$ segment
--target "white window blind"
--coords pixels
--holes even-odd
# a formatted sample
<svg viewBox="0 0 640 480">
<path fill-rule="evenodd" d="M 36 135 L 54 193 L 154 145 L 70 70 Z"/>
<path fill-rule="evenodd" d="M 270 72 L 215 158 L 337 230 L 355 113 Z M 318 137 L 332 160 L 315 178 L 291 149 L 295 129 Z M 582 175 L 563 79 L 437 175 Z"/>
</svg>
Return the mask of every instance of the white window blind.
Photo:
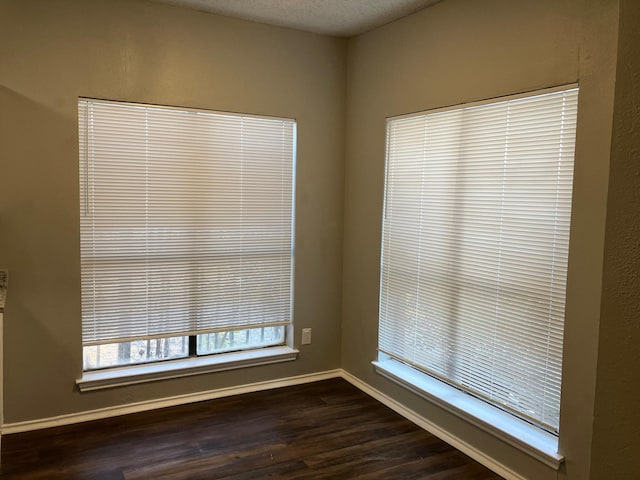
<svg viewBox="0 0 640 480">
<path fill-rule="evenodd" d="M 388 119 L 387 126 L 387 152 L 381 269 L 379 350 L 550 430 L 558 431 L 564 313 L 578 89 L 570 88 L 485 103 Z"/>
<path fill-rule="evenodd" d="M 82 317 L 83 345 L 90 345 L 174 335 L 188 335 L 253 327 L 288 325 L 292 320 L 293 203 L 294 192 L 295 120 L 195 110 L 79 99 Z"/>
</svg>

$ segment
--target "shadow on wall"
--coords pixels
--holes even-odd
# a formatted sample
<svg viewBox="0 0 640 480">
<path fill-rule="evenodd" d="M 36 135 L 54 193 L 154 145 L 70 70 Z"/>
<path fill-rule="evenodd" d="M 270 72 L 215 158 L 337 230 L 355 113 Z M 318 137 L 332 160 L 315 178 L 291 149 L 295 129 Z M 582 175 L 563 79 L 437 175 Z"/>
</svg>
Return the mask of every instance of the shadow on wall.
<svg viewBox="0 0 640 480">
<path fill-rule="evenodd" d="M 81 352 L 74 353 L 80 343 L 79 260 L 79 233 L 77 178 L 78 173 L 77 136 L 69 134 L 76 131 L 75 102 L 68 107 L 69 116 L 4 87 L 0 87 L 0 129 L 2 194 L 0 198 L 0 265 L 11 272 L 11 294 L 7 301 L 4 320 L 4 357 L 12 360 L 5 370 L 4 381 L 12 390 L 5 391 L 4 411 L 11 412 L 44 407 L 42 392 L 61 389 L 66 391 L 76 387 L 61 372 L 77 371 L 78 377 L 81 372 Z M 19 136 L 8 138 L 7 131 L 20 132 Z M 31 379 L 47 378 L 46 386 Z M 31 132 L 37 132 L 38 142 L 32 141 Z M 8 423 L 18 419 L 4 418 Z M 51 415 L 58 411 L 52 407 Z"/>
</svg>

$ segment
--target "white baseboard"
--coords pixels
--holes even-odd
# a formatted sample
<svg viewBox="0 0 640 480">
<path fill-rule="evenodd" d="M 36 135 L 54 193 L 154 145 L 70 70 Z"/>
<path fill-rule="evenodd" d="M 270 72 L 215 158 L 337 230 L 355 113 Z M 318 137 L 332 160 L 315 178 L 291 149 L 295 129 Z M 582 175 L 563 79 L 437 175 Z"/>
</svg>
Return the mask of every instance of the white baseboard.
<svg viewBox="0 0 640 480">
<path fill-rule="evenodd" d="M 328 379 L 341 377 L 342 371 L 338 369 L 327 371 L 285 378 L 219 389 L 133 403 L 47 418 L 27 421 L 4 424 L 1 430 L 2 435 L 25 432 L 52 427 L 74 424 L 88 421 L 147 411 L 167 407 L 180 405 L 230 396 L 314 382 Z"/>
<path fill-rule="evenodd" d="M 480 450 L 457 437 L 444 430 L 437 425 L 383 393 L 363 382 L 358 378 L 341 369 L 341 377 L 362 391 L 393 410 L 408 420 L 432 434 L 483 465 L 504 478 L 508 480 L 528 480 Z"/>
<path fill-rule="evenodd" d="M 41 419 L 4 424 L 1 430 L 3 435 L 73 424 L 162 408 L 242 394 L 319 381 L 334 378 L 342 378 L 413 423 L 429 432 L 508 480 L 527 480 L 520 475 L 473 446 L 444 430 L 432 422 L 383 393 L 370 386 L 351 374 L 341 369 L 327 371 L 237 386 L 134 403 Z"/>
</svg>

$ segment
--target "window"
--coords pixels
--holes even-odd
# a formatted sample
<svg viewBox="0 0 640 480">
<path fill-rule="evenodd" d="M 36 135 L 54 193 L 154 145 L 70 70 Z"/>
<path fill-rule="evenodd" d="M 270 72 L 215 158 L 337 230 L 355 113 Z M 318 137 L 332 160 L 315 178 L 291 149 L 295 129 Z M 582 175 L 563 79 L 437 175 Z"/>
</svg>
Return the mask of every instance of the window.
<svg viewBox="0 0 640 480">
<path fill-rule="evenodd" d="M 285 344 L 286 330 L 292 324 L 292 282 L 294 206 L 295 120 L 288 119 L 86 99 L 79 99 L 82 326 L 85 370 Z"/>
<path fill-rule="evenodd" d="M 578 88 L 565 88 L 392 118 L 387 121 L 387 148 L 379 316 L 379 357 L 402 362 L 531 422 L 552 433 L 558 430 L 565 297 Z"/>
</svg>

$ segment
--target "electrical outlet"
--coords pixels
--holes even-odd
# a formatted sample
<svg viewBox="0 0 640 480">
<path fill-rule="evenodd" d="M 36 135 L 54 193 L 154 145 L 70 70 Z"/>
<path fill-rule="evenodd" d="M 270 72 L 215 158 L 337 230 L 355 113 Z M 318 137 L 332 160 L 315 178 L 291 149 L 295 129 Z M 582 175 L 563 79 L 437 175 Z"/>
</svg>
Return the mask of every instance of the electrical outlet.
<svg viewBox="0 0 640 480">
<path fill-rule="evenodd" d="M 301 344 L 303 345 L 307 345 L 311 344 L 311 328 L 303 328 L 302 331 L 302 339 Z"/>
</svg>

